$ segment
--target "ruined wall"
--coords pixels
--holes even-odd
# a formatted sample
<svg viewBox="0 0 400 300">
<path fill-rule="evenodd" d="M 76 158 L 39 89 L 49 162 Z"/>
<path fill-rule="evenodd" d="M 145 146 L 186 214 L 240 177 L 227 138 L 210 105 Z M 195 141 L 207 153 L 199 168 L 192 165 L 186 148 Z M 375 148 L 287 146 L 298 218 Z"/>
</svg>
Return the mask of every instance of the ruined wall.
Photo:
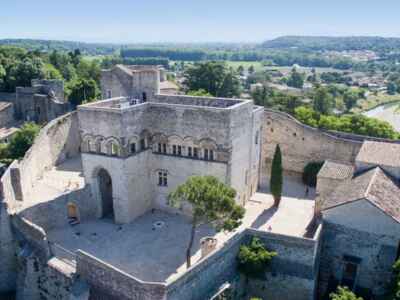
<svg viewBox="0 0 400 300">
<path fill-rule="evenodd" d="M 77 253 L 77 274 L 90 285 L 90 290 L 91 298 L 96 299 L 114 299 L 123 300 L 127 299 L 142 300 L 166 300 L 166 291 L 165 284 L 157 283 L 150 283 L 141 281 L 130 275 L 124 272 L 119 270 L 108 264 L 82 251 L 78 250 Z"/>
<path fill-rule="evenodd" d="M 284 170 L 291 173 L 302 173 L 305 165 L 310 162 L 315 161 L 323 161 L 327 159 L 344 162 L 354 162 L 356 156 L 363 142 L 361 141 L 347 138 L 338 137 L 333 134 L 325 132 L 315 128 L 310 127 L 301 123 L 289 115 L 284 113 L 265 109 L 264 116 L 263 139 L 263 152 L 262 157 L 263 169 L 263 173 L 267 173 L 271 164 L 276 145 L 279 144 L 282 151 L 282 160 Z M 265 179 L 262 185 L 266 184 Z"/>
</svg>

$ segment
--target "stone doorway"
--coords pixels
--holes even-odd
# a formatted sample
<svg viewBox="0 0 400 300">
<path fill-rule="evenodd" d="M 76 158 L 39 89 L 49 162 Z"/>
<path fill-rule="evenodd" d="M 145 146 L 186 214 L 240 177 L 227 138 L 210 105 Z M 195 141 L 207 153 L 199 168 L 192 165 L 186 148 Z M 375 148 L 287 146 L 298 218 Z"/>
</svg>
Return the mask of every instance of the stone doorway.
<svg viewBox="0 0 400 300">
<path fill-rule="evenodd" d="M 104 169 L 100 169 L 98 173 L 98 184 L 100 195 L 102 212 L 101 215 L 102 218 L 109 218 L 114 219 L 113 195 L 112 182 L 111 175 L 110 177 L 109 173 Z"/>
<path fill-rule="evenodd" d="M 78 214 L 78 210 L 77 206 L 73 203 L 68 203 L 67 207 L 67 211 L 68 217 L 69 219 L 73 219 L 78 220 L 79 218 Z"/>
</svg>

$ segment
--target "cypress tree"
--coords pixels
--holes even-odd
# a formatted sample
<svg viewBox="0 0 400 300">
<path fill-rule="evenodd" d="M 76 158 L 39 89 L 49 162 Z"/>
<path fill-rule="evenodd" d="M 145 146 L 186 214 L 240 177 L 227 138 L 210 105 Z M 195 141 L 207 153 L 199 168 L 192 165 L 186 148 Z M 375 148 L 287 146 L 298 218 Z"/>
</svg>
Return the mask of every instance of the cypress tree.
<svg viewBox="0 0 400 300">
<path fill-rule="evenodd" d="M 271 174 L 270 179 L 270 187 L 274 200 L 274 206 L 278 207 L 279 206 L 282 194 L 283 177 L 282 162 L 282 157 L 280 148 L 279 143 L 276 147 L 274 155 L 272 162 Z"/>
</svg>

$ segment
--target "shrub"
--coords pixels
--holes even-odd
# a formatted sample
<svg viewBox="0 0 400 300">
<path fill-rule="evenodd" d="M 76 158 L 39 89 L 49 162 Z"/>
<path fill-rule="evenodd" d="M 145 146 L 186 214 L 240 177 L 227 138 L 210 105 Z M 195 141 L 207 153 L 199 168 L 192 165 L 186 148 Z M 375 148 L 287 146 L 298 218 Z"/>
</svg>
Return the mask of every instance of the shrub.
<svg viewBox="0 0 400 300">
<path fill-rule="evenodd" d="M 247 277 L 250 278 L 256 278 L 263 279 L 269 263 L 273 257 L 277 255 L 277 253 L 268 251 L 264 246 L 262 242 L 258 238 L 254 237 L 251 241 L 249 245 L 241 245 L 238 256 L 239 267 L 239 271 Z"/>
<path fill-rule="evenodd" d="M 358 297 L 346 287 L 338 287 L 337 291 L 335 293 L 331 293 L 329 297 L 330 297 L 331 300 L 364 300 L 360 297 Z"/>
<path fill-rule="evenodd" d="M 324 162 L 309 162 L 304 168 L 302 178 L 304 184 L 311 187 L 315 187 L 317 183 L 317 175 L 320 170 L 322 167 Z"/>
</svg>

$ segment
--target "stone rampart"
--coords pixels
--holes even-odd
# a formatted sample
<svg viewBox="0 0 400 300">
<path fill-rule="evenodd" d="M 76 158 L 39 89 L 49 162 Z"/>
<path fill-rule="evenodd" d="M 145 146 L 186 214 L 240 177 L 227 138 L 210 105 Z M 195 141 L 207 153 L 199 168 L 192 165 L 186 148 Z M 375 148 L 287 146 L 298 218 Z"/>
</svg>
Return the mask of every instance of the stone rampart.
<svg viewBox="0 0 400 300">
<path fill-rule="evenodd" d="M 10 102 L 14 103 L 15 102 L 16 94 L 14 93 L 10 93 L 0 92 L 0 101 Z"/>
<path fill-rule="evenodd" d="M 82 221 L 93 218 L 96 214 L 95 210 L 95 206 L 92 200 L 90 186 L 86 185 L 84 188 L 71 191 L 67 191 L 56 198 L 50 201 L 39 203 L 29 207 L 19 212 L 20 215 L 29 220 L 30 220 L 48 232 L 48 231 L 67 226 L 68 214 L 67 208 L 69 203 L 74 203 L 79 210 L 79 219 Z M 47 212 L 44 215 L 43 211 Z"/>
<path fill-rule="evenodd" d="M 46 234 L 43 228 L 18 215 L 13 215 L 11 221 L 14 229 L 16 233 L 18 233 L 21 238 L 29 242 L 29 245 L 33 247 L 37 255 L 45 261 L 50 257 L 50 250 Z"/>
<path fill-rule="evenodd" d="M 216 293 L 221 286 L 227 282 L 233 283 L 238 275 L 237 268 L 237 255 L 241 244 L 249 242 L 252 237 L 259 237 L 267 249 L 278 252 L 278 256 L 272 260 L 266 281 L 255 281 L 247 287 L 253 294 L 268 299 L 276 299 L 285 300 L 293 299 L 294 292 L 299 295 L 298 300 L 310 300 L 314 297 L 317 272 L 317 262 L 316 258 L 319 252 L 319 229 L 313 239 L 288 236 L 250 229 L 246 229 L 245 231 L 233 237 L 221 248 L 211 253 L 187 272 L 168 284 L 168 299 L 180 300 L 187 299 L 200 300 Z M 242 293 L 237 290 L 235 294 Z M 277 284 L 271 285 L 271 281 Z"/>
<path fill-rule="evenodd" d="M 323 161 L 329 159 L 335 161 L 348 162 L 353 163 L 363 141 L 358 137 L 347 134 L 326 132 L 303 124 L 288 114 L 267 109 L 265 109 L 264 115 L 262 161 L 263 173 L 267 173 L 271 164 L 276 145 L 279 144 L 281 148 L 283 167 L 286 172 L 299 174 L 302 173 L 306 164 L 313 161 Z"/>
<path fill-rule="evenodd" d="M 76 254 L 76 260 L 77 274 L 91 286 L 90 293 L 93 299 L 114 299 L 118 299 L 123 300 L 127 299 L 148 300 L 162 300 L 166 299 L 166 288 L 165 284 L 159 283 L 144 282 L 124 272 L 119 270 L 108 264 L 80 250 L 78 250 Z M 95 298 L 97 294 L 100 298 Z"/>
<path fill-rule="evenodd" d="M 80 138 L 78 126 L 77 113 L 73 112 L 55 119 L 45 126 L 40 132 L 33 145 L 20 163 L 21 183 L 23 190 L 23 196 L 24 198 L 28 196 L 35 182 L 40 179 L 44 172 L 72 157 L 79 155 Z"/>
<path fill-rule="evenodd" d="M 14 109 L 13 105 L 14 104 L 1 102 L 0 105 L 0 128 L 4 127 L 11 126 L 15 123 L 14 118 Z"/>
</svg>

